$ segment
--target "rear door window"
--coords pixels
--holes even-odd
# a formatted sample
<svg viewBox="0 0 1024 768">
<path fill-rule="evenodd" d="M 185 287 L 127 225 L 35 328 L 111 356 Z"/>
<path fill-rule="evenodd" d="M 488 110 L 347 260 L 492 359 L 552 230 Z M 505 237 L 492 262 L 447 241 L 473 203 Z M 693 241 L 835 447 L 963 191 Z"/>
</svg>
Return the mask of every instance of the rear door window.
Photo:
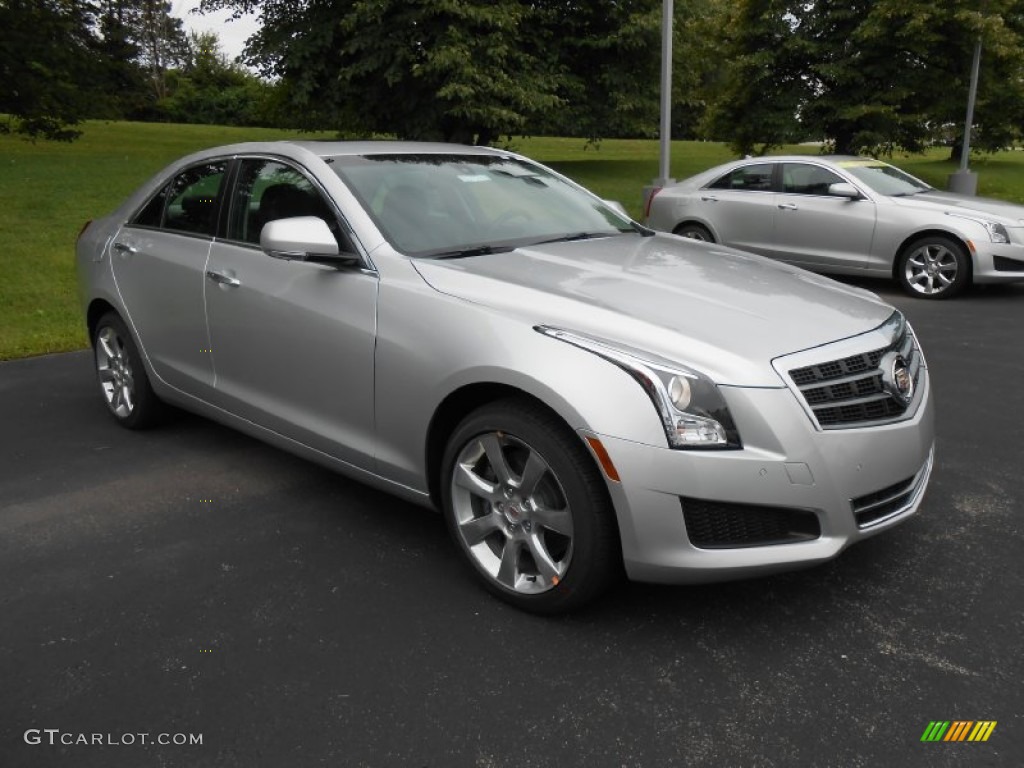
<svg viewBox="0 0 1024 768">
<path fill-rule="evenodd" d="M 715 180 L 707 187 L 711 189 L 751 191 L 772 191 L 772 179 L 774 164 L 770 163 L 757 163 L 736 168 Z"/>
<path fill-rule="evenodd" d="M 180 173 L 157 193 L 138 213 L 131 223 L 136 226 L 147 227 L 192 234 L 212 236 L 216 234 L 221 192 L 227 167 L 227 161 L 220 160 L 191 167 Z"/>
</svg>

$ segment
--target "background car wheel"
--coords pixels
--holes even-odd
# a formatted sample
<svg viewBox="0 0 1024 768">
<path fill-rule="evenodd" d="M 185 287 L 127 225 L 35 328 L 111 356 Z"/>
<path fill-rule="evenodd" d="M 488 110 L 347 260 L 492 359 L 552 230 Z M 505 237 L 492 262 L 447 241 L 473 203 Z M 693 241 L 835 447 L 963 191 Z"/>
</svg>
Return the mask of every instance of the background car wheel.
<svg viewBox="0 0 1024 768">
<path fill-rule="evenodd" d="M 679 226 L 673 230 L 674 234 L 687 238 L 705 242 L 714 243 L 714 237 L 708 229 L 702 225 L 694 223 L 687 223 Z"/>
<path fill-rule="evenodd" d="M 93 339 L 94 358 L 100 390 L 108 409 L 122 426 L 132 429 L 143 429 L 156 424 L 162 412 L 162 404 L 153 392 L 140 356 L 124 322 L 114 313 L 106 313 L 97 323 Z"/>
<path fill-rule="evenodd" d="M 971 275 L 971 263 L 967 252 L 960 243 L 950 238 L 936 235 L 918 239 L 907 246 L 901 254 L 897 268 L 897 277 L 904 290 L 909 294 L 916 297 L 935 299 L 949 298 L 959 293 L 969 284 Z"/>
<path fill-rule="evenodd" d="M 557 613 L 577 609 L 594 599 L 608 587 L 621 571 L 621 554 L 615 517 L 602 475 L 576 435 L 557 416 L 530 401 L 512 399 L 496 402 L 471 413 L 456 429 L 448 443 L 442 466 L 442 504 L 450 533 L 487 590 L 522 609 L 540 613 Z"/>
</svg>

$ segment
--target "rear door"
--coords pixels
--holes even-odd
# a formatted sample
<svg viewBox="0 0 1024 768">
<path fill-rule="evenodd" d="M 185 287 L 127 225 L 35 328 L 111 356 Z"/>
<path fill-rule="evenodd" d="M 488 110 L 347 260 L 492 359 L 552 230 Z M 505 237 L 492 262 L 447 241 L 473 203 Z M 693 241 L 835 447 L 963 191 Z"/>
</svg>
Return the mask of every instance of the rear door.
<svg viewBox="0 0 1024 768">
<path fill-rule="evenodd" d="M 720 177 L 697 192 L 697 205 L 702 217 L 710 223 L 718 240 L 724 244 L 766 255 L 771 255 L 775 207 L 775 194 L 773 190 L 774 163 L 758 162 L 738 167 Z"/>
<path fill-rule="evenodd" d="M 113 273 L 127 316 L 156 375 L 169 385 L 205 399 L 212 392 L 213 374 L 204 308 L 204 271 L 219 217 L 221 197 L 228 164 L 226 160 L 213 160 L 191 167 L 178 174 L 153 197 L 113 238 L 110 248 Z"/>
</svg>

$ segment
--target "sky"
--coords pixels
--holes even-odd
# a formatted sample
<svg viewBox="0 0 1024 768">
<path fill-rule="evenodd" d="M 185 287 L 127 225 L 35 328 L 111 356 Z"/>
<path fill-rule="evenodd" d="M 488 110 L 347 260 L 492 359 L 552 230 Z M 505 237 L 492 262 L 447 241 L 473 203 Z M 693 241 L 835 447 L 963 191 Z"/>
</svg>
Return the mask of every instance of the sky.
<svg viewBox="0 0 1024 768">
<path fill-rule="evenodd" d="M 230 20 L 231 11 L 221 11 L 202 15 L 189 12 L 199 6 L 199 0 L 171 0 L 171 15 L 182 19 L 185 29 L 194 32 L 213 31 L 218 35 L 222 51 L 232 60 L 242 52 L 246 39 L 259 28 L 255 16 L 249 15 L 236 20 Z"/>
</svg>

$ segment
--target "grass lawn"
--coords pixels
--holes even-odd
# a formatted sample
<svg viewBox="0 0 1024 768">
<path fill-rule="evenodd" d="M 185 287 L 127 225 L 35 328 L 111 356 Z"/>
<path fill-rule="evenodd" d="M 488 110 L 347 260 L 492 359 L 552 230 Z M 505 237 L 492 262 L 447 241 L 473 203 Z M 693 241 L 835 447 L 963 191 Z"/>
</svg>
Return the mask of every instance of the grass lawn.
<svg viewBox="0 0 1024 768">
<path fill-rule="evenodd" d="M 240 141 L 298 137 L 313 138 L 329 136 L 262 129 L 95 121 L 87 123 L 82 138 L 71 144 L 32 143 L 10 136 L 0 136 L 0 360 L 81 348 L 87 344 L 77 297 L 73 256 L 76 235 L 87 220 L 106 214 L 142 182 L 169 162 L 196 149 Z M 658 142 L 651 140 L 606 140 L 596 148 L 577 138 L 514 138 L 511 148 L 552 166 L 606 198 L 619 200 L 636 216 L 640 215 L 641 189 L 658 173 Z M 1006 152 L 977 159 L 971 167 L 980 173 L 980 194 L 1024 203 L 1024 152 Z M 683 178 L 734 157 L 723 144 L 701 142 L 673 142 L 671 171 L 674 178 Z M 942 189 L 955 166 L 944 159 L 949 151 L 937 150 L 924 156 L 897 157 L 893 162 Z M 786 152 L 815 153 L 814 147 L 787 147 Z"/>
</svg>

